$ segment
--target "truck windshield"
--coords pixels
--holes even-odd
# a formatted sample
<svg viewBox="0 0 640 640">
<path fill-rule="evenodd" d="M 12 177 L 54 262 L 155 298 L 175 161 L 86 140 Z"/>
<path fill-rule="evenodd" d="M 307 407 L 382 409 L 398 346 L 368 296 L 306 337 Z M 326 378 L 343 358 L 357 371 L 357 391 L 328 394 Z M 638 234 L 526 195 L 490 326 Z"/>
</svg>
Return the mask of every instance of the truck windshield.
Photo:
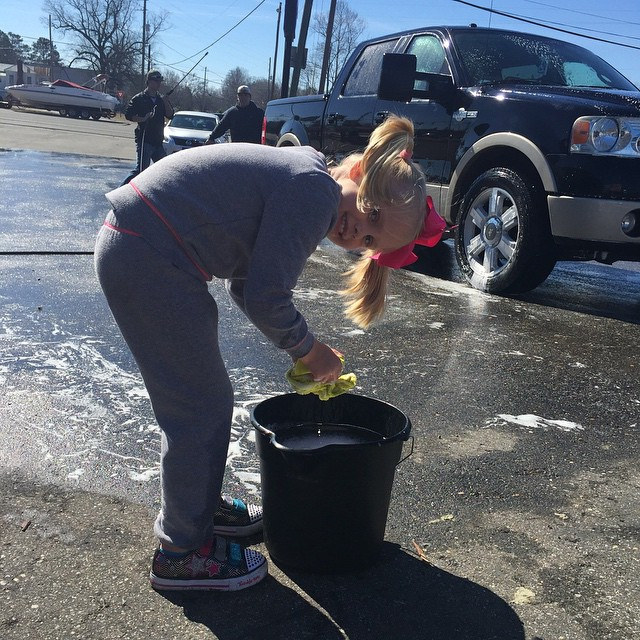
<svg viewBox="0 0 640 640">
<path fill-rule="evenodd" d="M 454 33 L 453 40 L 467 74 L 471 86 L 491 84 L 514 83 L 576 87 L 608 88 L 630 91 L 638 91 L 635 86 L 605 61 L 583 48 L 569 43 L 523 33 L 478 31 Z"/>
<path fill-rule="evenodd" d="M 170 127 L 190 129 L 205 131 L 211 131 L 217 126 L 217 119 L 214 117 L 198 116 L 182 114 L 176 114 L 170 123 Z"/>
</svg>

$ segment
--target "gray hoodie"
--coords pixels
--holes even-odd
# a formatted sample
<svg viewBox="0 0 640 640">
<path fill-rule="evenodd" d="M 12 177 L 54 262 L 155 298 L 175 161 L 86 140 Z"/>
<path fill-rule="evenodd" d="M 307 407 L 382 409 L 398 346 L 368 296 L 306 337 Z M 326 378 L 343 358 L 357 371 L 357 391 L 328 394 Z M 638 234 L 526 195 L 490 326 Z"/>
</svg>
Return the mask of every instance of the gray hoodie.
<svg viewBox="0 0 640 640">
<path fill-rule="evenodd" d="M 114 225 L 140 234 L 160 252 L 200 279 L 225 278 L 231 296 L 252 322 L 277 346 L 288 351 L 293 358 L 303 357 L 310 349 L 314 341 L 305 321 L 292 303 L 292 291 L 308 258 L 336 223 L 340 198 L 340 187 L 328 173 L 324 156 L 310 147 L 277 148 L 252 144 L 238 143 L 206 146 L 173 154 L 150 166 L 130 183 L 108 193 L 107 197 L 114 209 L 109 219 Z M 177 262 L 176 254 L 189 259 Z"/>
</svg>

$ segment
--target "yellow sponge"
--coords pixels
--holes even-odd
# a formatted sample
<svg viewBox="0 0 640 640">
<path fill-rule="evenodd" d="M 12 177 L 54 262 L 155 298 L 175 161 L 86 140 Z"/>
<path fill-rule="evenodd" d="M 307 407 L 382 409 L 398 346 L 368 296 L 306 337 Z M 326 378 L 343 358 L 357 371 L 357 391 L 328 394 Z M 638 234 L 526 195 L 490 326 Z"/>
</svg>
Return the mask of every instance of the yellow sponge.
<svg viewBox="0 0 640 640">
<path fill-rule="evenodd" d="M 299 359 L 290 370 L 288 370 L 285 376 L 296 393 L 303 395 L 311 393 L 315 394 L 322 400 L 327 400 L 342 394 L 354 388 L 356 384 L 356 376 L 354 373 L 342 374 L 335 382 L 327 383 L 314 381 L 307 367 Z M 340 357 L 341 360 L 344 364 L 344 358 Z"/>
</svg>

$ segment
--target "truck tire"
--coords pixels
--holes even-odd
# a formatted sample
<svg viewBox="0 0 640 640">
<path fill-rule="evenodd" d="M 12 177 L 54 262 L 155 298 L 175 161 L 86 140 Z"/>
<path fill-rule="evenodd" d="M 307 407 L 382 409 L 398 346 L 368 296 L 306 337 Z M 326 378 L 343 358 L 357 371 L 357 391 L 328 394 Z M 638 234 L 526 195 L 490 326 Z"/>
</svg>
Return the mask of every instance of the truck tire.
<svg viewBox="0 0 640 640">
<path fill-rule="evenodd" d="M 542 189 L 534 180 L 526 179 L 525 174 L 506 168 L 493 168 L 478 176 L 465 195 L 460 208 L 455 239 L 456 257 L 462 273 L 472 286 L 485 292 L 499 294 L 515 294 L 531 290 L 544 281 L 552 270 L 556 261 L 555 247 L 550 229 L 548 213 Z"/>
<path fill-rule="evenodd" d="M 86 120 L 90 118 L 91 114 L 91 111 L 88 109 L 81 109 L 79 113 L 79 117 Z"/>
</svg>

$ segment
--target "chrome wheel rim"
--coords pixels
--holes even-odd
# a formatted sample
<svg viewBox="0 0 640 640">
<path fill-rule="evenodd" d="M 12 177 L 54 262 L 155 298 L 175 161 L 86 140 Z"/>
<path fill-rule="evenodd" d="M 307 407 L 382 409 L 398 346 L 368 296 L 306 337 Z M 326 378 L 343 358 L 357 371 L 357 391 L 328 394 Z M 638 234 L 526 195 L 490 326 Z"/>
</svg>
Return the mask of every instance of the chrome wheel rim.
<svg viewBox="0 0 640 640">
<path fill-rule="evenodd" d="M 483 190 L 473 201 L 465 220 L 462 235 L 464 251 L 469 265 L 474 272 L 485 277 L 497 275 L 510 264 L 517 246 L 520 222 L 518 209 L 511 195 L 506 191 L 497 187 L 492 187 Z"/>
</svg>

